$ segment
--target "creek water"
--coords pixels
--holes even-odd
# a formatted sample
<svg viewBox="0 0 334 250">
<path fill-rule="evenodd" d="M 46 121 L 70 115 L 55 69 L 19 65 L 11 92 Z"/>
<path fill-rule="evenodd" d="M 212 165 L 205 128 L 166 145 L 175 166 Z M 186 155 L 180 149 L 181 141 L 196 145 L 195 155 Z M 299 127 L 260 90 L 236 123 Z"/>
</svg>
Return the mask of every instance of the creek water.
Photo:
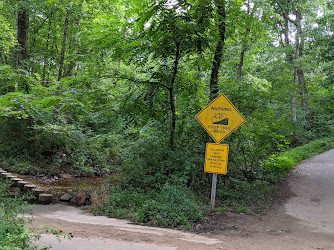
<svg viewBox="0 0 334 250">
<path fill-rule="evenodd" d="M 36 185 L 39 188 L 45 190 L 45 192 L 53 195 L 55 201 L 57 202 L 63 194 L 68 193 L 72 198 L 75 197 L 78 192 L 84 190 L 91 190 L 97 188 L 104 183 L 109 180 L 111 176 L 97 177 L 99 176 L 87 177 L 78 177 L 67 175 L 56 176 L 50 177 L 44 176 L 38 176 L 26 175 L 14 174 L 24 180 Z"/>
</svg>

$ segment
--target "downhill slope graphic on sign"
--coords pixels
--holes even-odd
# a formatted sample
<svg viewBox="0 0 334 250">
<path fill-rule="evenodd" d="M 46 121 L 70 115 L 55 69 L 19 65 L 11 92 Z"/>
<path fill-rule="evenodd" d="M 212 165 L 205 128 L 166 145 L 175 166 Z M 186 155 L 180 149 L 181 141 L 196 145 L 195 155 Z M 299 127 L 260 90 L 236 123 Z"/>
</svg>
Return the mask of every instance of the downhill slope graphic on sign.
<svg viewBox="0 0 334 250">
<path fill-rule="evenodd" d="M 223 114 L 219 113 L 215 115 L 211 120 L 213 124 L 228 125 L 228 121 L 230 119 L 226 117 L 228 116 L 224 113 Z"/>
</svg>

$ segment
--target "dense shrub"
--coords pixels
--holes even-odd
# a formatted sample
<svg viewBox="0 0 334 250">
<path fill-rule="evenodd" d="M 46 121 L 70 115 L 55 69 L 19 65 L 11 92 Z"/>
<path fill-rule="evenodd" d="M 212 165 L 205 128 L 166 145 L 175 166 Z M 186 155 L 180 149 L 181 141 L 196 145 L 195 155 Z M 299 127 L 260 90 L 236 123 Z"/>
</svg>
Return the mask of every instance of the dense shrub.
<svg viewBox="0 0 334 250">
<path fill-rule="evenodd" d="M 116 188 L 112 188 L 110 193 L 108 206 L 105 209 L 104 213 L 110 217 L 125 218 L 137 221 L 138 222 L 151 224 L 157 226 L 170 227 L 185 226 L 189 226 L 189 223 L 201 221 L 203 213 L 205 213 L 205 209 L 201 204 L 194 192 L 184 186 L 166 183 L 161 189 L 160 191 L 144 191 L 140 189 L 136 189 L 131 187 Z"/>
<path fill-rule="evenodd" d="M 36 249 L 32 243 L 33 238 L 37 236 L 31 233 L 33 232 L 25 227 L 25 221 L 24 217 L 17 215 L 22 214 L 27 210 L 27 202 L 22 201 L 24 197 L 20 198 L 18 193 L 15 191 L 10 191 L 7 184 L 3 182 L 0 182 L 0 242 L 0 249 L 5 250 L 35 249 Z"/>
<path fill-rule="evenodd" d="M 144 223 L 149 223 L 157 226 L 172 227 L 178 226 L 182 225 L 185 226 L 190 222 L 198 222 L 202 220 L 202 216 L 204 211 L 202 207 L 198 203 L 196 197 L 191 191 L 183 186 L 170 185 L 168 182 L 164 186 L 154 199 L 145 201 L 142 207 L 140 208 L 136 217 L 136 221 Z"/>
<path fill-rule="evenodd" d="M 265 165 L 268 170 L 276 172 L 278 174 L 285 174 L 291 170 L 295 166 L 302 161 L 317 154 L 321 153 L 334 147 L 334 137 L 330 137 L 316 140 L 304 145 L 288 151 L 280 154 L 271 156 L 270 159 L 265 162 Z"/>
<path fill-rule="evenodd" d="M 109 143 L 106 134 L 96 134 L 86 123 L 91 122 L 88 113 L 87 106 L 77 99 L 79 94 L 75 91 L 70 91 L 63 86 L 64 90 L 58 89 L 59 93 L 54 95 L 58 85 L 52 85 L 49 87 L 35 86 L 34 91 L 41 96 L 35 96 L 21 92 L 12 92 L 5 95 L 0 95 L 0 127 L 1 125 L 0 137 L 1 145 L 0 150 L 1 158 L 7 160 L 11 158 L 16 160 L 16 163 L 37 165 L 41 167 L 39 171 L 52 172 L 66 172 L 85 175 L 95 173 L 99 174 L 109 172 L 111 168 L 110 162 L 112 153 L 108 147 Z M 19 167 L 16 171 L 20 171 Z"/>
</svg>

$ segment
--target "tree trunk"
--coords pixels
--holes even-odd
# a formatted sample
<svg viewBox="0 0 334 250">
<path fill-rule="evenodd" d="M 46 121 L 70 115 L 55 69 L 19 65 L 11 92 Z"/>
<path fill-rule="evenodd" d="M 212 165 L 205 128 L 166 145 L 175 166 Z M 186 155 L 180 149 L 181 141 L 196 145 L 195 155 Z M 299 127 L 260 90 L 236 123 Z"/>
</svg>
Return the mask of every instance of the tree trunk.
<svg viewBox="0 0 334 250">
<path fill-rule="evenodd" d="M 297 120 L 297 100 L 296 96 L 297 86 L 297 70 L 295 66 L 293 66 L 294 60 L 293 50 L 292 50 L 289 37 L 289 22 L 286 18 L 285 20 L 285 27 L 283 33 L 284 31 L 284 35 L 286 50 L 286 59 L 294 69 L 293 83 L 292 100 L 292 119 L 295 124 Z"/>
<path fill-rule="evenodd" d="M 214 99 L 218 94 L 218 75 L 221 63 L 221 62 L 223 51 L 225 40 L 226 25 L 225 21 L 226 17 L 225 4 L 225 0 L 221 1 L 216 0 L 215 3 L 217 7 L 217 11 L 219 18 L 218 30 L 219 32 L 219 40 L 217 44 L 212 65 L 211 77 L 210 82 L 210 99 Z"/>
<path fill-rule="evenodd" d="M 281 4 L 279 0 L 275 0 L 275 1 L 282 11 L 283 16 L 285 20 L 285 37 L 286 43 L 288 40 L 288 21 L 295 25 L 296 29 L 295 42 L 295 53 L 293 58 L 289 53 L 287 56 L 289 61 L 294 63 L 294 78 L 293 103 L 293 120 L 295 123 L 297 119 L 296 114 L 296 98 L 297 86 L 299 85 L 300 90 L 300 94 L 302 98 L 302 102 L 301 107 L 306 113 L 309 109 L 307 91 L 305 78 L 301 63 L 299 59 L 303 56 L 304 43 L 304 39 L 302 27 L 302 0 L 298 0 L 297 8 L 294 10 L 296 18 L 295 21 L 291 19 L 288 12 L 284 8 Z M 292 2 L 287 2 L 290 4 Z M 289 46 L 289 43 L 286 44 Z"/>
<path fill-rule="evenodd" d="M 294 60 L 293 53 L 293 49 L 291 47 L 289 36 L 289 22 L 286 18 L 285 20 L 285 27 L 283 32 L 284 32 L 285 43 L 287 51 L 286 54 L 286 60 L 292 64 Z"/>
<path fill-rule="evenodd" d="M 297 100 L 296 96 L 297 82 L 297 69 L 298 68 L 294 67 L 294 74 L 293 85 L 293 89 L 292 106 L 292 118 L 294 123 L 298 122 L 297 121 Z"/>
<path fill-rule="evenodd" d="M 247 50 L 247 47 L 244 45 L 241 52 L 240 57 L 240 61 L 238 67 L 238 82 L 239 88 L 241 88 L 242 72 L 242 70 L 244 62 L 244 57 Z"/>
<path fill-rule="evenodd" d="M 304 42 L 304 37 L 302 29 L 302 12 L 301 8 L 302 4 L 302 0 L 298 0 L 298 6 L 296 10 L 296 27 L 297 31 L 296 36 L 297 37 L 296 42 L 296 59 L 298 59 L 303 56 Z M 306 84 L 304 73 L 302 67 L 298 61 L 297 71 L 298 81 L 300 89 L 300 94 L 302 98 L 302 101 L 301 106 L 304 112 L 306 112 L 309 110 L 308 99 Z"/>
<path fill-rule="evenodd" d="M 27 59 L 28 58 L 27 53 L 27 37 L 28 21 L 28 17 L 27 12 L 24 6 L 20 6 L 19 11 L 18 9 L 17 24 L 17 39 L 19 44 L 18 57 L 18 65 L 21 66 L 23 65 L 23 61 Z"/>
<path fill-rule="evenodd" d="M 67 13 L 66 15 L 64 29 L 63 42 L 62 46 L 60 62 L 59 66 L 58 81 L 60 81 L 62 77 L 63 66 L 64 62 L 66 46 L 67 33 L 69 20 L 70 11 L 70 7 L 67 8 Z"/>
<path fill-rule="evenodd" d="M 48 61 L 46 60 L 48 60 L 46 56 L 45 56 L 43 68 L 42 80 L 44 83 L 46 76 L 46 72 Z M 46 51 L 48 51 L 50 39 L 50 38 L 51 22 L 49 18 L 49 26 L 46 44 Z"/>
<path fill-rule="evenodd" d="M 180 43 L 176 41 L 175 55 L 173 71 L 171 82 L 171 84 L 168 90 L 169 90 L 170 112 L 171 110 L 171 121 L 170 136 L 169 145 L 171 150 L 174 150 L 174 141 L 176 125 L 176 114 L 175 105 L 174 94 L 173 89 L 174 91 L 174 85 L 178 69 L 178 66 L 180 54 Z"/>
<path fill-rule="evenodd" d="M 248 47 L 248 43 L 247 41 L 243 43 L 242 48 L 240 55 L 240 59 L 238 67 L 238 84 L 239 90 L 241 87 L 242 75 L 242 71 L 244 63 L 244 58 L 246 51 L 247 53 Z M 252 13 L 251 14 L 250 7 L 250 1 L 248 0 L 247 3 L 247 13 L 248 17 L 252 17 L 254 12 Z M 246 38 L 248 38 L 250 32 L 250 28 L 248 26 L 246 29 Z M 254 10 L 256 9 L 255 5 L 254 4 L 253 10 Z"/>
<path fill-rule="evenodd" d="M 302 101 L 301 106 L 304 112 L 308 112 L 309 111 L 308 98 L 307 92 L 306 83 L 303 70 L 299 68 L 298 68 L 297 72 L 299 85 L 300 87 L 300 94 L 302 98 Z"/>
</svg>

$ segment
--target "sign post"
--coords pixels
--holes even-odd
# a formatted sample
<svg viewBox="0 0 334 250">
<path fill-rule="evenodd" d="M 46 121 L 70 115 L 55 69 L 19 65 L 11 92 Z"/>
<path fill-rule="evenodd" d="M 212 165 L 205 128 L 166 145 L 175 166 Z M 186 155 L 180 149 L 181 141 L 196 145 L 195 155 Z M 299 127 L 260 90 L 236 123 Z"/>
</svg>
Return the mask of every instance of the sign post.
<svg viewBox="0 0 334 250">
<path fill-rule="evenodd" d="M 213 173 L 212 179 L 212 183 L 211 198 L 211 213 L 213 213 L 215 205 L 216 188 L 217 180 L 217 174 Z"/>
<path fill-rule="evenodd" d="M 228 155 L 229 145 L 225 144 L 207 143 L 206 146 L 205 158 L 204 171 L 208 173 L 213 173 L 212 181 L 211 202 L 211 212 L 215 211 L 214 210 L 215 200 L 216 190 L 217 178 L 217 174 L 224 174 L 224 176 L 227 172 Z"/>
<path fill-rule="evenodd" d="M 224 94 L 221 94 L 212 101 L 202 110 L 195 116 L 200 123 L 214 140 L 217 143 L 207 143 L 206 148 L 205 157 L 204 172 L 213 173 L 211 197 L 211 212 L 214 212 L 217 179 L 217 174 L 221 174 L 225 175 L 227 171 L 228 156 L 229 146 L 225 144 L 218 144 L 224 139 L 247 121 L 242 115 L 228 99 Z"/>
</svg>

